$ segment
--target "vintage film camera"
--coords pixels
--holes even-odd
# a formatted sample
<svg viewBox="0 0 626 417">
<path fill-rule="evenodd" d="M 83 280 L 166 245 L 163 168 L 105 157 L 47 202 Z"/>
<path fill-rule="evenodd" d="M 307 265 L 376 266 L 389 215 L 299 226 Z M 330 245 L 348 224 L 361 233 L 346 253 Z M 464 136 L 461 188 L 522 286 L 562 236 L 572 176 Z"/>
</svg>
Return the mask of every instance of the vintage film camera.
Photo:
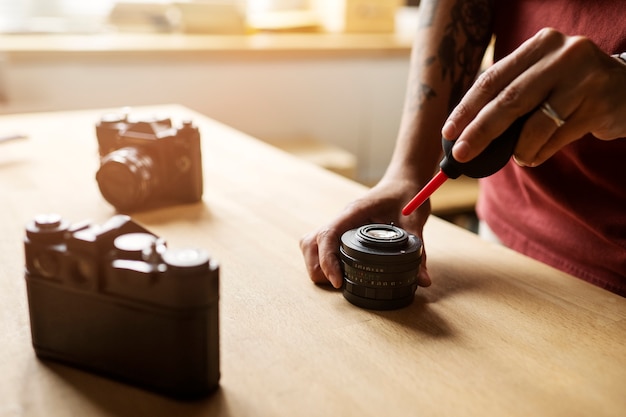
<svg viewBox="0 0 626 417">
<path fill-rule="evenodd" d="M 100 226 L 87 222 L 71 225 L 58 214 L 38 215 L 26 226 L 25 246 L 26 280 L 33 347 L 38 357 L 58 361 L 178 398 L 196 398 L 208 394 L 217 388 L 220 375 L 219 358 L 218 301 L 219 293 L 219 265 L 202 249 L 167 249 L 165 242 L 124 215 L 116 215 Z"/>
<path fill-rule="evenodd" d="M 368 224 L 346 232 L 341 236 L 340 254 L 343 276 L 344 276 L 343 295 L 350 302 L 360 307 L 377 310 L 387 310 L 401 308 L 411 304 L 418 285 L 417 280 L 422 258 L 423 246 L 419 238 L 392 224 Z"/>
<path fill-rule="evenodd" d="M 120 212 L 129 212 L 167 205 L 192 203 L 200 200 L 203 192 L 202 162 L 199 130 L 190 121 L 186 121 L 177 129 L 169 118 L 148 118 L 140 120 L 133 119 L 126 114 L 109 114 L 102 117 L 96 127 L 100 158 L 100 167 L 96 175 L 98 186 L 104 198 Z"/>
</svg>

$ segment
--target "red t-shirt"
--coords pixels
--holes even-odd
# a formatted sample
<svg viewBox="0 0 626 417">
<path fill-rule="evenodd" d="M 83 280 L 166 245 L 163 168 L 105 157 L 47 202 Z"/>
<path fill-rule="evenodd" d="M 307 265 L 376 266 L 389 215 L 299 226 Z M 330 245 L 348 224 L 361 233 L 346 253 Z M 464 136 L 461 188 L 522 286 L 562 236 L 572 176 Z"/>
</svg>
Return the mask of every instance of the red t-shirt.
<svg viewBox="0 0 626 417">
<path fill-rule="evenodd" d="M 505 245 L 566 272 L 626 297 L 626 138 L 603 142 L 589 135 L 564 148 L 546 162 L 535 168 L 522 168 L 511 162 L 499 172 L 481 181 L 481 193 L 477 207 L 478 216 L 484 220 Z M 514 0 L 510 1 L 496 1 L 496 36 L 495 59 L 505 56 L 543 27 L 553 27 L 569 35 L 582 35 L 591 39 L 603 50 L 610 54 L 626 51 L 626 11 L 623 0 Z"/>
</svg>

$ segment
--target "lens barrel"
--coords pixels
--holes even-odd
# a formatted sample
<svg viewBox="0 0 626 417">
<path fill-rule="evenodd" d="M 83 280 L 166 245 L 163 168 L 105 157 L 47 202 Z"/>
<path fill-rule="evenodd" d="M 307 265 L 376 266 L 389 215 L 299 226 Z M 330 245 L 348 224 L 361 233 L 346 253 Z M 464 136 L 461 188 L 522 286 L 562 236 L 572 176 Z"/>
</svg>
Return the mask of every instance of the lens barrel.
<svg viewBox="0 0 626 417">
<path fill-rule="evenodd" d="M 149 198 L 153 185 L 153 162 L 151 158 L 134 148 L 127 147 L 115 150 L 101 159 L 101 164 L 96 176 L 97 183 L 104 198 L 119 210 L 125 211 L 137 208 Z"/>
<path fill-rule="evenodd" d="M 422 242 L 419 238 L 394 225 L 380 224 L 370 224 L 346 232 L 341 236 L 340 254 L 344 280 L 343 291 L 344 297 L 353 304 L 366 309 L 383 310 L 398 309 L 412 303 L 417 286 L 417 278 L 421 261 L 422 251 Z"/>
</svg>

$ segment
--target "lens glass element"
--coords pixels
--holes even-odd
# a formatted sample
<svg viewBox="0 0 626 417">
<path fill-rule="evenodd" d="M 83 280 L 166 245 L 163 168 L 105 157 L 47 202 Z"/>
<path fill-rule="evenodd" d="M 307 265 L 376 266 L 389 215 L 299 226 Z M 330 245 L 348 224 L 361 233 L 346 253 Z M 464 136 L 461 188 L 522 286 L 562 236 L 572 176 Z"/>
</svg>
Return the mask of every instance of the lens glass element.
<svg viewBox="0 0 626 417">
<path fill-rule="evenodd" d="M 388 239 L 392 238 L 397 237 L 397 233 L 396 232 L 392 230 L 387 230 L 373 229 L 366 232 L 369 237 L 380 239 Z"/>
<path fill-rule="evenodd" d="M 400 247 L 406 245 L 408 239 L 408 235 L 404 230 L 392 225 L 380 224 L 373 224 L 361 227 L 357 231 L 357 239 L 364 245 L 375 248 L 383 248 Z"/>
</svg>

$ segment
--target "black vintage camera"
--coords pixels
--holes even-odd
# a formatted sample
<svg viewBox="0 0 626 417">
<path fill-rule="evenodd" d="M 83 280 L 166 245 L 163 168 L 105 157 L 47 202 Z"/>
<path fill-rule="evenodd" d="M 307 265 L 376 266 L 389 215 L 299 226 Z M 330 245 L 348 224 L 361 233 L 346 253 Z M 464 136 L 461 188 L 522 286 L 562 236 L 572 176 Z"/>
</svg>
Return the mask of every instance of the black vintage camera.
<svg viewBox="0 0 626 417">
<path fill-rule="evenodd" d="M 418 285 L 417 280 L 422 254 L 422 243 L 419 238 L 394 225 L 380 224 L 370 224 L 345 232 L 341 238 L 340 253 L 344 278 L 343 294 L 346 299 L 357 306 L 369 309 L 386 310 L 399 308 L 409 305 L 413 300 Z"/>
<path fill-rule="evenodd" d="M 185 121 L 180 128 L 175 128 L 169 118 L 156 118 L 140 120 L 132 120 L 128 115 L 110 114 L 102 117 L 96 128 L 100 158 L 100 167 L 96 175 L 97 182 L 103 197 L 120 212 L 127 212 L 159 206 L 197 202 L 201 199 L 203 190 L 202 166 L 199 130 L 189 121 Z"/>
<path fill-rule="evenodd" d="M 25 246 L 26 280 L 33 346 L 38 357 L 62 362 L 178 398 L 193 398 L 205 395 L 217 388 L 219 379 L 219 333 L 218 324 L 219 266 L 205 251 L 196 249 L 168 249 L 165 242 L 124 215 L 117 215 L 102 225 L 94 225 L 87 222 L 71 225 L 58 215 L 39 215 L 26 226 Z"/>
</svg>

